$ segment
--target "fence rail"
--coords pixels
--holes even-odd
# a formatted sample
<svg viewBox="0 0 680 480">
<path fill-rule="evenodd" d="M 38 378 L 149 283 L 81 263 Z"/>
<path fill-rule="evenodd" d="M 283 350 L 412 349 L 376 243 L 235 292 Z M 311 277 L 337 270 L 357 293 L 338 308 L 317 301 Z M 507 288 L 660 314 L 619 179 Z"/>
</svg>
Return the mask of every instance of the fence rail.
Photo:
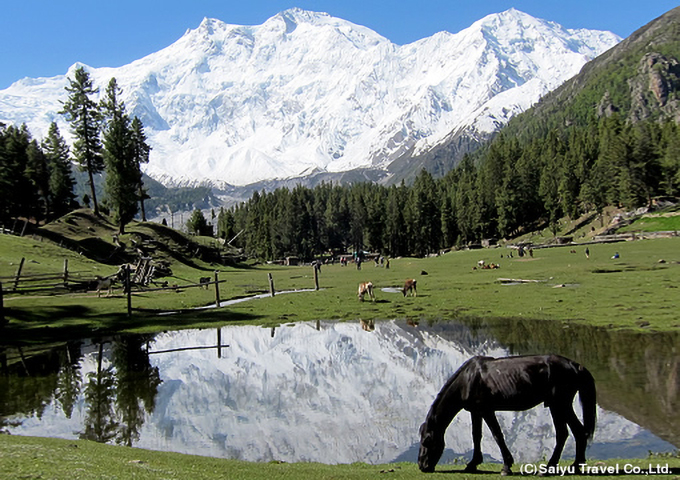
<svg viewBox="0 0 680 480">
<path fill-rule="evenodd" d="M 59 273 L 54 272 L 34 274 L 28 274 L 22 273 L 26 258 L 22 258 L 15 275 L 0 277 L 0 327 L 8 322 L 5 315 L 4 297 L 8 295 L 29 295 L 37 293 L 47 295 L 73 295 L 79 292 L 88 291 L 97 287 L 101 279 L 108 277 L 90 278 L 80 275 L 85 272 L 77 272 L 79 275 L 74 275 L 76 272 L 68 272 L 68 260 L 64 260 L 64 270 Z M 219 307 L 221 302 L 220 297 L 219 284 L 227 281 L 219 279 L 219 272 L 214 271 L 214 281 L 207 277 L 202 278 L 198 283 L 178 284 L 169 285 L 166 281 L 163 286 L 147 288 L 147 284 L 135 282 L 136 277 L 132 274 L 130 266 L 126 265 L 123 269 L 123 276 L 122 280 L 123 290 L 127 298 L 127 315 L 132 316 L 132 304 L 133 286 L 140 292 L 147 293 L 182 290 L 190 288 L 208 288 L 213 284 L 215 288 L 215 306 Z M 56 283 L 47 283 L 55 280 L 59 281 Z"/>
</svg>

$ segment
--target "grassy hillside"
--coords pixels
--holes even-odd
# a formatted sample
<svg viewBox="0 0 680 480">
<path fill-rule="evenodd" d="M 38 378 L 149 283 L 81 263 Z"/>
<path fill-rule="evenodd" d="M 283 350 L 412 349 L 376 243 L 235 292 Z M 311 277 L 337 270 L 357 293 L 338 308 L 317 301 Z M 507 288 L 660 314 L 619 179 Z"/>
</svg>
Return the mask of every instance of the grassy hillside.
<svg viewBox="0 0 680 480">
<path fill-rule="evenodd" d="M 355 266 L 323 265 L 319 277 L 321 291 L 314 291 L 313 269 L 309 266 L 244 265 L 226 266 L 210 261 L 215 251 L 160 225 L 134 224 L 120 243 L 125 244 L 146 239 L 146 245 L 156 245 L 150 254 L 156 260 L 166 262 L 171 274 L 155 280 L 180 287 L 148 291 L 134 288 L 132 297 L 133 315 L 127 318 L 127 299 L 119 286 L 111 297 L 98 298 L 93 290 L 63 295 L 28 295 L 4 294 L 5 317 L 9 320 L 2 337 L 13 342 L 43 342 L 124 331 L 153 332 L 178 328 L 211 326 L 234 322 L 255 322 L 272 325 L 299 320 L 336 319 L 344 320 L 401 318 L 447 320 L 463 316 L 492 317 L 518 317 L 647 330 L 677 330 L 680 326 L 674 309 L 680 302 L 677 280 L 680 267 L 680 238 L 589 245 L 590 258 L 585 258 L 585 246 L 535 249 L 533 257 L 518 257 L 516 249 L 502 248 L 452 252 L 439 257 L 390 259 L 390 268 L 377 268 L 367 261 L 359 271 Z M 0 234 L 0 274 L 7 290 L 21 258 L 25 258 L 23 274 L 61 272 L 65 258 L 74 277 L 90 278 L 115 272 L 118 265 L 98 262 L 73 250 L 79 248 L 99 259 L 114 247 L 106 226 L 65 219 L 61 224 L 48 227 L 69 241 L 70 250 L 39 236 L 21 238 Z M 214 309 L 194 309 L 215 304 L 214 286 L 207 289 L 181 286 L 196 284 L 201 276 L 213 277 L 214 270 L 219 271 L 221 301 L 269 292 L 268 275 L 272 276 L 277 294 L 274 298 L 263 298 Z M 357 284 L 370 280 L 376 285 L 376 302 L 359 302 L 356 295 Z M 398 290 L 406 278 L 418 279 L 418 298 L 404 298 Z M 475 269 L 479 260 L 500 265 L 496 270 Z M 281 291 L 311 289 L 287 295 Z M 206 260 L 190 256 L 204 252 Z M 83 230 L 94 233 L 96 238 L 82 234 Z M 530 282 L 503 282 L 503 278 Z M 121 249 L 121 259 L 130 253 Z"/>
</svg>

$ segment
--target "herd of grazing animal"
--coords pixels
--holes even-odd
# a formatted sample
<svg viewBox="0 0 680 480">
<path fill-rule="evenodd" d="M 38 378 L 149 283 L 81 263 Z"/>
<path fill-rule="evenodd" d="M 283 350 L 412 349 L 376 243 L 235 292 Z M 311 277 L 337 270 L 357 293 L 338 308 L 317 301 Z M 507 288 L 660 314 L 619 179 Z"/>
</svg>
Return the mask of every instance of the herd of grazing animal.
<svg viewBox="0 0 680 480">
<path fill-rule="evenodd" d="M 370 301 L 375 301 L 375 296 L 373 292 L 374 287 L 371 281 L 366 282 L 359 283 L 358 291 L 357 295 L 359 300 L 363 302 L 366 295 L 372 300 Z M 401 291 L 405 298 L 409 293 L 416 298 L 417 295 L 417 287 L 416 289 L 417 281 L 414 279 L 407 279 Z"/>
<path fill-rule="evenodd" d="M 95 288 L 98 297 L 101 297 L 101 292 L 106 291 L 106 297 L 108 297 L 112 294 L 114 285 L 117 283 L 124 282 L 126 269 L 129 268 L 131 272 L 135 272 L 136 266 L 129 264 L 124 264 L 119 267 L 118 271 L 111 275 L 105 277 L 99 276 L 95 277 L 96 286 Z M 200 277 L 198 285 L 207 290 L 211 282 L 211 277 Z M 164 288 L 169 286 L 166 280 L 162 285 Z M 171 287 L 177 291 L 178 286 L 176 284 Z"/>
</svg>

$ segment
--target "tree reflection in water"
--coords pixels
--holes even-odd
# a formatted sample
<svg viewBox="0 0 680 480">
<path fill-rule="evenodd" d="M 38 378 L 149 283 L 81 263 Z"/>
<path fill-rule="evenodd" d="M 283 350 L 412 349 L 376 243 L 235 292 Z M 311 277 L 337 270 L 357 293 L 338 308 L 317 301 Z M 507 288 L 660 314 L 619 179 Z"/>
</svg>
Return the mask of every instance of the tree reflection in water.
<svg viewBox="0 0 680 480">
<path fill-rule="evenodd" d="M 217 343 L 213 331 L 182 331 L 149 336 L 128 336 L 74 343 L 38 352 L 0 346 L 0 429 L 13 433 L 39 435 L 50 422 L 62 425 L 49 431 L 98 441 L 210 455 L 240 458 L 257 450 L 281 460 L 308 459 L 332 462 L 345 460 L 328 459 L 328 445 L 308 446 L 305 439 L 293 436 L 299 429 L 309 437 L 310 418 L 333 430 L 336 450 L 346 447 L 345 437 L 360 445 L 345 449 L 347 461 L 414 460 L 417 430 L 435 393 L 461 360 L 475 354 L 558 353 L 586 365 L 596 378 L 599 406 L 619 414 L 676 446 L 679 442 L 680 335 L 627 332 L 521 319 L 459 318 L 455 321 L 423 323 L 401 320 L 375 323 L 375 329 L 362 330 L 361 324 L 318 322 L 265 330 L 258 327 L 225 327 L 217 330 Z M 373 435 L 363 439 L 354 429 L 364 421 L 375 421 L 384 437 Z M 529 439 L 537 443 L 539 431 L 525 431 L 513 431 L 519 443 Z M 545 431 L 540 441 L 553 446 L 555 432 Z M 277 432 L 278 438 L 261 439 L 255 433 Z M 592 449 L 618 444 L 609 438 Z M 534 424 L 518 421 L 518 425 L 544 426 L 538 419 Z M 223 336 L 233 345 L 229 348 L 221 344 Z M 164 408 L 155 413 L 157 403 Z M 468 445 L 467 437 L 458 443 Z"/>
<path fill-rule="evenodd" d="M 105 443 L 114 440 L 119 444 L 130 446 L 139 439 L 139 433 L 147 415 L 153 414 L 159 386 L 162 382 L 158 368 L 151 365 L 146 347 L 152 336 L 123 336 L 110 340 L 97 340 L 86 348 L 95 348 L 96 368 L 85 375 L 85 383 L 82 376 L 83 342 L 74 342 L 37 354 L 28 354 L 21 348 L 0 347 L 3 374 L 0 380 L 0 426 L 2 430 L 20 425 L 21 421 L 13 419 L 20 416 L 41 418 L 47 406 L 53 402 L 62 410 L 65 417 L 70 419 L 81 394 L 85 397 L 86 411 L 82 429 L 78 434 L 79 438 Z M 109 350 L 104 347 L 107 343 L 112 343 L 111 358 L 106 357 Z"/>
</svg>

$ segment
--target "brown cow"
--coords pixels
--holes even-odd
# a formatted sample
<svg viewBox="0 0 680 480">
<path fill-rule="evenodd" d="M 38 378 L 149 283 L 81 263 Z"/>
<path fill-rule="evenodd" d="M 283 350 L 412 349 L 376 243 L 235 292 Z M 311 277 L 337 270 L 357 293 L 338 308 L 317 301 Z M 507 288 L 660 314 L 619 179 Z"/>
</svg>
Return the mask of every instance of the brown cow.
<svg viewBox="0 0 680 480">
<path fill-rule="evenodd" d="M 417 296 L 416 281 L 415 279 L 407 279 L 402 290 L 404 297 L 406 297 L 408 292 L 412 292 L 413 296 Z"/>
<path fill-rule="evenodd" d="M 373 285 L 370 281 L 368 282 L 363 282 L 359 284 L 358 293 L 358 297 L 360 301 L 364 301 L 364 297 L 367 293 L 373 302 L 375 298 L 373 291 Z"/>
</svg>

